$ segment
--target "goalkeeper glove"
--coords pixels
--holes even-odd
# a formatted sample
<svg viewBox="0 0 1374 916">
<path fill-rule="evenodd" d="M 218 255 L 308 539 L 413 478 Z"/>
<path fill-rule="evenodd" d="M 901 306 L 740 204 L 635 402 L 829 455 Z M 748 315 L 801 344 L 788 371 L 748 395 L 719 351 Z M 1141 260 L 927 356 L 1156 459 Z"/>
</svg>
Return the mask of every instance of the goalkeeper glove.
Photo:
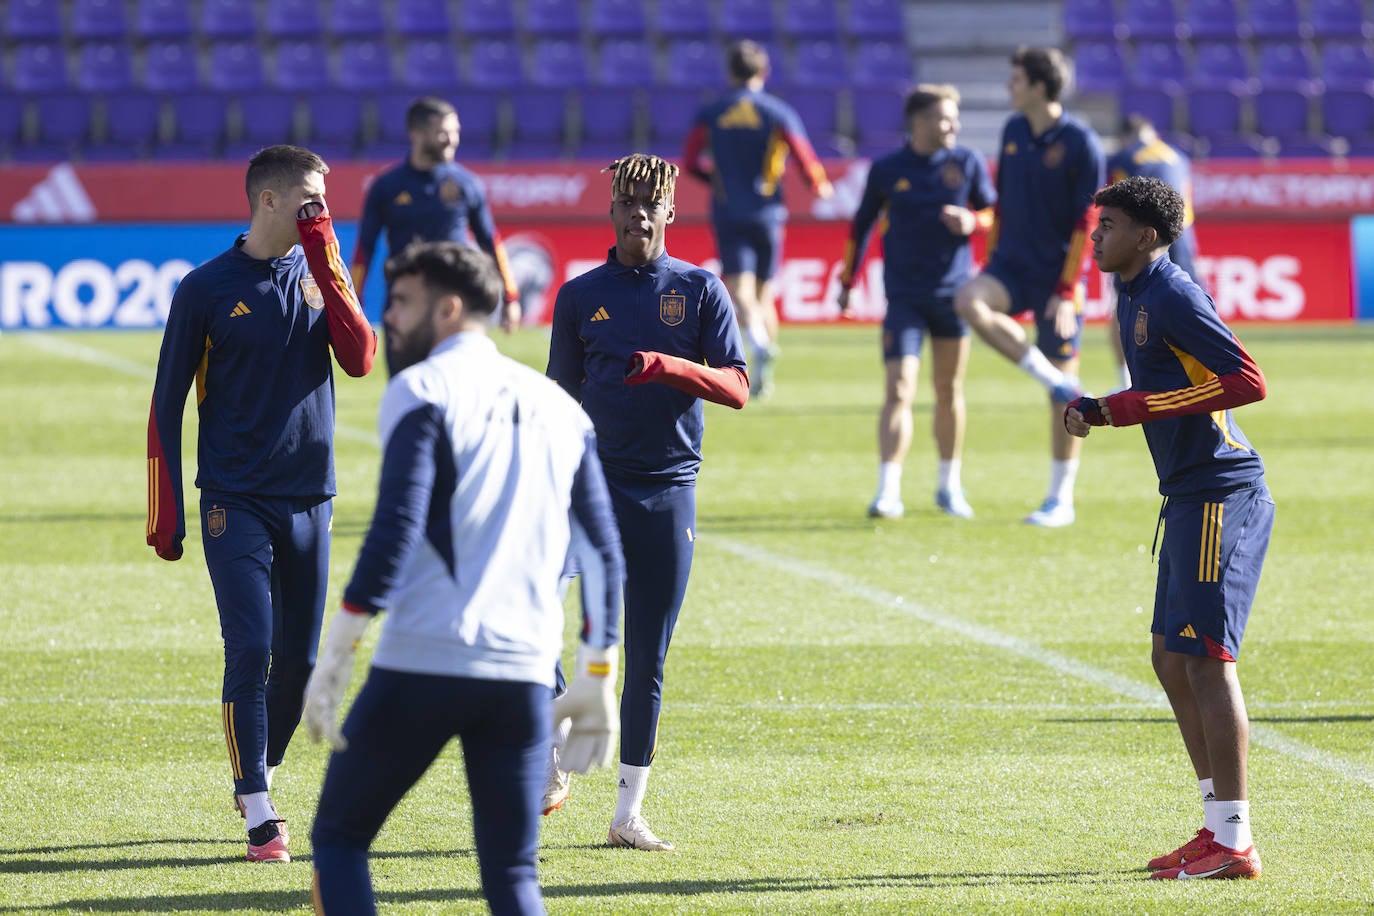
<svg viewBox="0 0 1374 916">
<path fill-rule="evenodd" d="M 344 693 L 351 678 L 357 645 L 372 619 L 372 614 L 344 609 L 335 615 L 333 624 L 323 643 L 313 672 L 306 687 L 303 718 L 309 737 L 318 742 L 324 737 L 335 751 L 347 750 L 347 742 L 340 730 L 338 711 Z"/>
<path fill-rule="evenodd" d="M 579 773 L 611 764 L 619 729 L 619 721 L 614 694 L 618 649 L 615 645 L 598 649 L 579 642 L 576 654 L 576 673 L 565 693 L 554 701 L 555 727 L 560 726 L 564 720 L 572 719 L 571 729 L 560 755 L 560 768 Z"/>
</svg>

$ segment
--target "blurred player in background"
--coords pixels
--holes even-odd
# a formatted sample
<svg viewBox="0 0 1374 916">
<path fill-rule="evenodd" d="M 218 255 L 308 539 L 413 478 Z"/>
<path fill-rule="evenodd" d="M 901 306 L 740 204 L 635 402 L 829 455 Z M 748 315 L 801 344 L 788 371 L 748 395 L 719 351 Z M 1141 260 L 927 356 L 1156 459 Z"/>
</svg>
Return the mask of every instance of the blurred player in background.
<svg viewBox="0 0 1374 916">
<path fill-rule="evenodd" d="M 982 272 L 961 288 L 955 301 L 958 312 L 982 339 L 1041 384 L 1049 394 L 1052 422 L 1051 475 L 1047 495 L 1040 507 L 1026 518 L 1027 523 L 1051 528 L 1072 524 L 1075 517 L 1073 494 L 1081 443 L 1065 431 L 1061 422 L 1062 405 L 1081 394 L 1077 374 L 1083 300 L 1083 261 L 1092 213 L 1092 196 L 1105 182 L 1105 161 L 1099 137 L 1085 123 L 1066 113 L 1060 99 L 1071 75 L 1068 63 L 1057 49 L 1022 48 L 1014 54 L 1008 88 L 1015 114 L 1003 128 L 996 178 L 998 201 L 988 260 Z M 1036 344 L 1032 347 L 1016 316 L 1032 314 L 1036 325 Z"/>
<path fill-rule="evenodd" d="M 833 190 L 795 111 L 780 99 L 763 91 L 771 70 L 766 49 L 749 40 L 737 42 L 729 51 L 728 66 L 733 88 L 698 112 L 681 154 L 686 172 L 712 184 L 711 218 L 725 283 L 752 351 L 752 394 L 766 400 L 773 387 L 773 361 L 777 355 L 778 316 L 771 281 L 780 266 L 787 213 L 782 197 L 781 183 L 788 151 L 795 155 L 813 192 L 825 199 Z"/>
<path fill-rule="evenodd" d="M 656 836 L 640 813 L 657 739 L 666 654 L 685 595 L 695 540 L 695 484 L 700 463 L 704 422 L 703 399 L 741 409 L 750 396 L 747 366 L 725 287 L 712 273 L 666 254 L 665 228 L 672 222 L 677 167 L 657 157 L 637 154 L 613 162 L 610 215 L 617 239 L 604 264 L 562 285 L 555 301 L 547 372 L 591 415 L 625 554 L 625 674 L 621 705 L 621 741 L 618 802 L 607 839 L 611 845 L 670 852 L 674 846 Z M 567 795 L 566 774 L 550 773 L 550 791 Z M 546 809 L 559 806 L 561 798 L 546 799 Z"/>
<path fill-rule="evenodd" d="M 559 579 L 569 543 L 570 513 L 595 549 L 590 555 L 606 591 L 585 618 L 577 653 L 578 676 L 556 713 L 571 720 L 564 765 L 580 771 L 609 764 L 615 748 L 615 676 L 623 560 L 590 420 L 558 387 L 536 372 L 499 354 L 484 331 L 501 298 L 502 283 L 490 258 L 453 242 L 415 243 L 387 261 L 386 342 L 396 374 L 386 389 L 378 414 L 383 458 L 374 517 L 308 689 L 305 721 L 312 738 L 328 737 L 333 748 L 313 830 L 317 911 L 333 915 L 376 912 L 367 863 L 368 848 L 392 810 L 455 735 L 461 742 L 473 813 L 473 831 L 484 893 L 494 913 L 543 914 L 536 859 L 542 790 L 554 713 L 549 693 L 564 631 Z M 365 684 L 340 732 L 337 710 L 351 676 L 356 646 L 374 614 L 389 611 Z"/>
<path fill-rule="evenodd" d="M 350 286 L 324 201 L 326 164 L 308 149 L 273 145 L 253 156 L 246 173 L 251 225 L 232 248 L 186 275 L 173 296 L 159 358 L 148 430 L 148 542 L 164 560 L 180 559 L 185 530 L 181 453 L 183 407 L 193 379 L 196 383 L 199 421 L 196 485 L 201 489 L 202 543 L 218 606 L 224 646 L 223 724 L 233 776 L 236 807 L 246 818 L 249 861 L 289 861 L 286 828 L 269 795 L 271 778 L 300 719 L 303 692 L 315 660 L 326 594 L 335 477 L 333 460 L 334 388 L 330 352 L 349 376 L 364 376 L 371 368 L 377 341 Z"/>
<path fill-rule="evenodd" d="M 884 285 L 887 301 L 882 330 L 882 347 L 886 370 L 885 394 L 878 425 L 880 463 L 878 492 L 868 510 L 871 517 L 898 518 L 904 513 L 901 494 L 902 464 L 912 439 L 912 412 L 924 336 L 930 333 L 934 406 L 933 432 L 940 460 L 935 504 L 947 514 L 970 519 L 974 514 L 963 493 L 960 470 L 965 414 L 962 385 L 969 352 L 968 328 L 954 310 L 954 293 L 974 272 L 969 237 L 980 225 L 989 226 L 996 197 L 985 162 L 980 153 L 956 144 L 959 122 L 959 94 L 952 86 L 923 84 L 907 96 L 904 109 L 910 140 L 907 146 L 873 163 L 845 252 L 840 282 L 839 306 L 842 316 L 848 313 L 852 284 L 875 222 L 884 219 Z"/>
<path fill-rule="evenodd" d="M 1094 258 L 1101 271 L 1116 274 L 1117 310 L 1133 388 L 1104 398 L 1079 397 L 1063 412 L 1066 432 L 1084 438 L 1094 426 L 1142 426 L 1165 500 L 1160 516 L 1163 532 L 1154 609 L 1152 663 L 1178 722 L 1204 801 L 1204 826 L 1188 844 L 1150 861 L 1153 879 L 1260 877 L 1261 865 L 1251 834 L 1247 786 L 1248 721 L 1236 663 L 1273 526 L 1274 504 L 1265 483 L 1263 463 L 1229 412 L 1266 395 L 1265 379 L 1255 361 L 1220 319 L 1211 300 L 1166 253 L 1184 229 L 1186 205 L 1181 195 L 1160 179 L 1133 176 L 1100 191 L 1094 200 L 1103 209 L 1092 237 Z"/>
<path fill-rule="evenodd" d="M 1159 178 L 1179 192 L 1185 203 L 1184 231 L 1170 247 L 1169 257 L 1197 283 L 1202 285 L 1194 264 L 1197 249 L 1193 221 L 1191 164 L 1186 154 L 1161 139 L 1152 121 L 1140 114 L 1129 114 L 1122 122 L 1120 129 L 1120 149 L 1108 161 L 1108 181 L 1115 182 L 1135 175 Z M 1119 330 L 1114 309 L 1108 317 L 1108 339 L 1116 359 L 1121 389 L 1129 388 L 1131 383 L 1120 345 Z"/>
<path fill-rule="evenodd" d="M 409 104 L 405 117 L 411 148 L 407 160 L 376 177 L 367 190 L 351 270 L 355 289 L 363 290 L 379 236 L 385 230 L 388 254 L 397 254 L 413 241 L 449 240 L 476 246 L 496 259 L 505 289 L 505 303 L 500 317 L 502 326 L 508 332 L 518 327 L 522 313 L 518 290 L 479 178 L 453 160 L 460 141 L 460 121 L 452 104 L 436 97 L 420 97 Z"/>
</svg>

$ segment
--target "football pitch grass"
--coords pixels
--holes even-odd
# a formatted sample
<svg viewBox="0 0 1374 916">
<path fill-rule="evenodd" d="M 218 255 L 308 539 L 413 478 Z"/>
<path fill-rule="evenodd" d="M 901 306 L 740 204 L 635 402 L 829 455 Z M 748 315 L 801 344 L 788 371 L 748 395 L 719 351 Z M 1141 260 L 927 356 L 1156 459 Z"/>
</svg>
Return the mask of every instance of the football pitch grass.
<svg viewBox="0 0 1374 916">
<path fill-rule="evenodd" d="M 540 876 L 551 913 L 1368 912 L 1374 901 L 1374 615 L 1369 596 L 1374 505 L 1374 326 L 1236 327 L 1268 376 L 1270 398 L 1237 414 L 1266 461 L 1278 509 L 1276 530 L 1239 666 L 1252 724 L 1251 813 L 1265 871 L 1259 882 L 1149 882 L 1143 862 L 1183 842 L 1201 825 L 1196 785 L 1148 660 L 1155 524 L 1160 500 L 1140 430 L 1095 430 L 1086 443 L 1074 527 L 1040 531 L 1020 521 L 1042 498 L 1048 472 L 1046 403 L 1032 383 L 975 341 L 967 388 L 969 415 L 963 479 L 977 518 L 957 521 L 935 511 L 928 374 L 924 369 L 904 484 L 907 518 L 881 523 L 863 517 L 876 481 L 875 421 L 882 383 L 875 327 L 786 328 L 776 397 L 738 412 L 709 407 L 695 568 L 668 665 L 665 708 L 645 816 L 680 851 L 653 855 L 603 845 L 615 797 L 612 770 L 574 778 L 570 803 L 543 823 Z M 0 338 L 0 633 L 0 913 L 309 912 L 310 826 L 327 753 L 298 732 L 273 793 L 291 827 L 293 863 L 281 866 L 247 865 L 220 728 L 221 642 L 195 518 L 193 414 L 183 442 L 193 527 L 182 562 L 161 562 L 144 543 L 146 420 L 159 337 L 155 332 L 8 334 Z M 383 913 L 483 913 L 460 755 L 452 745 L 393 815 L 375 844 L 371 866 Z M 337 605 L 370 516 L 378 467 L 374 412 L 384 384 L 381 370 L 361 382 L 339 376 L 338 480 L 329 615 Z M 1103 328 L 1087 333 L 1084 379 L 1096 391 L 1110 386 Z M 497 341 L 504 351 L 542 368 L 548 335 L 532 329 Z"/>
</svg>

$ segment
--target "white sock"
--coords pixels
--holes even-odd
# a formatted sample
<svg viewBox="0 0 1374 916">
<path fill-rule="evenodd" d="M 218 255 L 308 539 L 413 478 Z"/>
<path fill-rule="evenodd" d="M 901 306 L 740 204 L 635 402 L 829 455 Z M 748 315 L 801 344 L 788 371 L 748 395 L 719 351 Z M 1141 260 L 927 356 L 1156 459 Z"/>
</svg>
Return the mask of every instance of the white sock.
<svg viewBox="0 0 1374 916">
<path fill-rule="evenodd" d="M 561 750 L 566 742 L 572 726 L 572 719 L 568 718 L 556 724 L 552 734 L 552 747 L 556 750 Z"/>
<path fill-rule="evenodd" d="M 961 490 L 961 460 L 956 458 L 951 460 L 940 460 L 938 466 L 938 478 L 937 489 L 942 490 L 956 491 Z"/>
<path fill-rule="evenodd" d="M 265 774 L 267 787 L 270 793 L 272 785 L 274 774 L 277 767 L 272 765 L 265 766 Z"/>
<path fill-rule="evenodd" d="M 1215 834 L 1216 830 L 1214 807 L 1215 797 L 1212 777 L 1198 780 L 1199 789 L 1204 809 L 1204 828 Z"/>
<path fill-rule="evenodd" d="M 1123 363 L 1118 368 L 1118 375 L 1119 383 L 1123 390 L 1131 388 L 1131 376 L 1129 368 Z"/>
<path fill-rule="evenodd" d="M 1048 390 L 1062 383 L 1065 378 L 1065 374 L 1051 363 L 1039 349 L 1032 345 L 1018 363 L 1018 367 L 1034 378 Z"/>
<path fill-rule="evenodd" d="M 752 348 L 756 351 L 761 350 L 765 351 L 769 350 L 771 342 L 766 324 L 761 320 L 749 321 L 746 327 L 746 336 Z"/>
<path fill-rule="evenodd" d="M 881 462 L 879 468 L 879 482 L 877 499 L 881 501 L 900 501 L 901 489 L 902 465 L 897 462 Z"/>
<path fill-rule="evenodd" d="M 1047 499 L 1056 500 L 1062 505 L 1072 506 L 1074 501 L 1074 488 L 1079 465 L 1079 459 L 1053 460 L 1051 464 L 1051 479 Z"/>
<path fill-rule="evenodd" d="M 631 766 L 621 763 L 619 767 L 618 798 L 613 824 L 623 824 L 631 818 L 640 815 L 646 790 L 650 767 Z"/>
<path fill-rule="evenodd" d="M 260 792 L 238 796 L 242 804 L 247 827 L 251 829 L 259 826 L 269 820 L 278 819 L 279 817 L 268 792 Z"/>
<path fill-rule="evenodd" d="M 1245 851 L 1253 845 L 1248 801 L 1240 800 L 1222 801 L 1218 800 L 1212 803 L 1217 821 L 1215 831 L 1215 842 L 1232 850 Z"/>
</svg>

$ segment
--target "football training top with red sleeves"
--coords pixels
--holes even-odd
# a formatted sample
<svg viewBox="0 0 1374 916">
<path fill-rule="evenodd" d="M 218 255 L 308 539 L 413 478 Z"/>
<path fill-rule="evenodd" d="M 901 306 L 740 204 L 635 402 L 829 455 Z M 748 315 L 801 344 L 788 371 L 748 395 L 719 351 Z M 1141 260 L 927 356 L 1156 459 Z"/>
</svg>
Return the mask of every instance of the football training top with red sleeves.
<svg viewBox="0 0 1374 916">
<path fill-rule="evenodd" d="M 199 423 L 197 487 L 224 492 L 283 497 L 332 497 L 335 493 L 333 450 L 335 411 L 331 353 L 348 375 L 363 376 L 370 370 L 378 341 L 353 292 L 327 213 L 298 223 L 303 244 L 282 257 L 262 261 L 243 252 L 244 235 L 228 250 L 187 274 L 174 294 L 160 352 L 148 428 L 148 502 L 147 541 L 169 560 L 180 554 L 185 528 L 181 451 L 183 409 L 192 381 L 196 383 Z"/>
</svg>

